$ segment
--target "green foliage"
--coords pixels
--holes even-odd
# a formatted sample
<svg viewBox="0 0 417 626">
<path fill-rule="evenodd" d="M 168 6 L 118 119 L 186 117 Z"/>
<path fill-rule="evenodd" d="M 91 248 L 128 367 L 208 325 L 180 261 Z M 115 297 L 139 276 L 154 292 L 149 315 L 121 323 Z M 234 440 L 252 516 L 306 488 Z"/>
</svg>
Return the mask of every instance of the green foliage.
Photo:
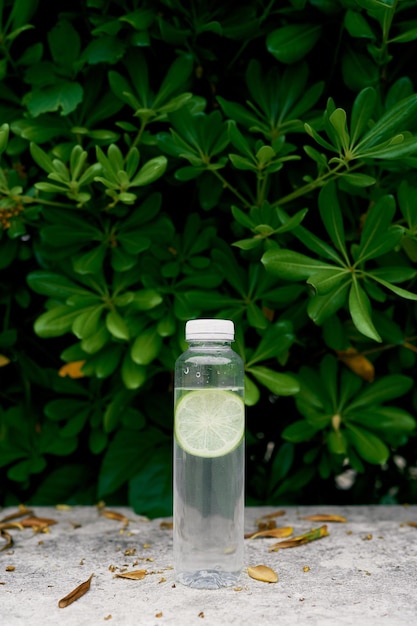
<svg viewBox="0 0 417 626">
<path fill-rule="evenodd" d="M 152 516 L 170 514 L 171 498 L 172 377 L 175 358 L 184 350 L 184 321 L 200 316 L 233 318 L 237 329 L 236 348 L 245 362 L 249 504 L 319 501 L 410 502 L 417 497 L 415 477 L 416 395 L 411 388 L 417 353 L 417 185 L 417 76 L 414 62 L 417 40 L 414 0 L 288 0 L 278 3 L 248 1 L 244 6 L 199 1 L 190 7 L 178 0 L 65 2 L 51 9 L 45 0 L 4 0 L 0 5 L 0 502 L 130 503 L 138 512 Z M 344 492 L 343 476 L 355 476 Z"/>
</svg>

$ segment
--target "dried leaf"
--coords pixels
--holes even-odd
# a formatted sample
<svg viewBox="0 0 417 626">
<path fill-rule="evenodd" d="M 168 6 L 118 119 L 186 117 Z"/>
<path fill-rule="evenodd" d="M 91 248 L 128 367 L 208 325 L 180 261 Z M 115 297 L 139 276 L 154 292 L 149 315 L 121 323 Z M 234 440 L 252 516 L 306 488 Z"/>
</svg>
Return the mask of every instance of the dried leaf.
<svg viewBox="0 0 417 626">
<path fill-rule="evenodd" d="M 408 526 L 413 527 L 417 528 L 417 522 L 409 521 L 408 520 L 407 525 L 410 525 Z"/>
<path fill-rule="evenodd" d="M 278 576 L 276 572 L 268 566 L 262 565 L 256 566 L 248 566 L 247 571 L 248 575 L 252 578 L 263 582 L 274 583 L 278 581 Z"/>
<path fill-rule="evenodd" d="M 84 360 L 77 360 L 79 361 L 70 362 L 64 365 L 59 369 L 58 374 L 61 377 L 69 376 L 70 378 L 75 379 L 85 377 L 85 375 L 82 371 L 82 368 L 86 361 Z"/>
<path fill-rule="evenodd" d="M 12 547 L 14 542 L 12 536 L 4 530 L 0 530 L 0 536 L 5 539 L 6 543 L 0 548 L 0 552 L 8 549 Z"/>
<path fill-rule="evenodd" d="M 257 520 L 257 524 L 265 520 L 273 519 L 277 517 L 279 517 L 285 515 L 285 511 L 283 510 L 278 510 L 280 511 L 273 512 L 262 516 Z"/>
<path fill-rule="evenodd" d="M 10 363 L 10 359 L 4 355 L 2 354 L 0 354 L 0 367 L 3 367 L 9 364 Z"/>
<path fill-rule="evenodd" d="M 104 509 L 100 511 L 100 515 L 102 515 L 107 518 L 110 519 L 123 522 L 124 526 L 129 524 L 129 519 L 124 515 L 120 513 L 113 511 L 105 509 Z"/>
<path fill-rule="evenodd" d="M 372 382 L 375 377 L 374 365 L 364 355 L 359 353 L 355 348 L 351 347 L 346 350 L 340 351 L 335 351 L 338 357 L 346 366 L 363 379 L 368 382 Z"/>
<path fill-rule="evenodd" d="M 282 527 L 280 528 L 275 528 L 259 531 L 253 533 L 245 534 L 245 538 L 250 539 L 254 539 L 260 537 L 281 538 L 290 536 L 293 532 L 293 527 Z"/>
<path fill-rule="evenodd" d="M 2 523 L 11 521 L 23 516 L 24 515 L 32 515 L 33 511 L 23 506 L 20 506 L 18 511 L 7 516 L 1 519 L 0 522 Z"/>
<path fill-rule="evenodd" d="M 269 520 L 258 520 L 257 527 L 258 527 L 258 531 L 261 531 L 276 528 L 276 522 L 273 518 Z"/>
<path fill-rule="evenodd" d="M 12 566 L 8 566 L 4 569 L 6 570 L 4 571 L 11 572 L 15 571 L 16 567 L 15 569 L 15 566 L 10 565 Z"/>
<path fill-rule="evenodd" d="M 166 530 L 170 530 L 173 529 L 173 522 L 169 522 L 163 521 L 160 524 L 160 529 Z"/>
<path fill-rule="evenodd" d="M 59 608 L 64 608 L 68 606 L 72 603 L 77 600 L 84 595 L 90 588 L 91 580 L 94 574 L 93 572 L 86 581 L 82 583 L 66 596 L 60 600 L 58 604 Z"/>
<path fill-rule="evenodd" d="M 270 551 L 274 551 L 275 552 L 282 548 L 289 548 L 298 546 L 315 540 L 329 535 L 326 524 L 319 528 L 309 531 L 299 536 L 279 542 L 270 547 Z"/>
<path fill-rule="evenodd" d="M 57 524 L 57 520 L 45 518 L 40 518 L 36 516 L 30 516 L 19 521 L 19 525 L 20 525 L 24 528 L 31 528 L 38 531 L 46 528 L 52 525 Z"/>
<path fill-rule="evenodd" d="M 135 580 L 141 580 L 146 576 L 147 572 L 147 570 L 133 570 L 133 571 L 116 574 L 115 577 L 119 577 L 124 578 Z"/>
<path fill-rule="evenodd" d="M 343 516 L 330 514 L 319 514 L 315 515 L 310 515 L 302 518 L 302 519 L 310 521 L 319 522 L 339 522 L 343 523 L 347 522 L 347 518 Z"/>
</svg>

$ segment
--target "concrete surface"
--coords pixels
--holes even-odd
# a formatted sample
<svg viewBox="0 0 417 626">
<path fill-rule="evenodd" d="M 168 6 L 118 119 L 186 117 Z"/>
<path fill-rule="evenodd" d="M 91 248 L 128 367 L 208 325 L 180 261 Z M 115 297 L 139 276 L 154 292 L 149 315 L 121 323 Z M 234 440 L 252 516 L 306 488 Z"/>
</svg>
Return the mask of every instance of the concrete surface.
<svg viewBox="0 0 417 626">
<path fill-rule="evenodd" d="M 44 626 L 64 624 L 68 626 L 94 626 L 107 623 L 113 626 L 284 626 L 296 624 L 300 626 L 415 626 L 417 622 L 417 529 L 407 522 L 417 522 L 417 506 L 325 507 L 285 507 L 286 515 L 276 519 L 278 526 L 294 526 L 294 534 L 298 535 L 322 524 L 301 519 L 306 515 L 327 513 L 347 516 L 347 523 L 328 523 L 329 536 L 301 546 L 270 552 L 269 547 L 276 539 L 245 540 L 245 567 L 238 587 L 213 591 L 191 590 L 176 583 L 172 565 L 172 530 L 161 528 L 161 519 L 147 521 L 126 508 L 114 509 L 129 518 L 129 524 L 100 515 L 95 507 L 75 507 L 69 510 L 34 507 L 35 516 L 56 519 L 47 532 L 34 532 L 31 528 L 9 530 L 15 545 L 0 553 L 0 626 Z M 258 564 L 269 565 L 279 574 L 279 581 L 274 585 L 254 580 L 247 575 L 246 566 Z M 65 608 L 58 608 L 58 601 L 93 574 L 91 587 L 85 595 Z M 262 515 L 278 509 L 269 507 L 246 509 L 246 532 L 256 530 L 255 521 Z M 147 569 L 147 574 L 142 581 L 117 578 L 115 574 L 136 569 Z M 1 519 L 17 509 L 3 509 L 0 513 Z M 4 545 L 4 538 L 0 538 L 0 550 Z"/>
</svg>

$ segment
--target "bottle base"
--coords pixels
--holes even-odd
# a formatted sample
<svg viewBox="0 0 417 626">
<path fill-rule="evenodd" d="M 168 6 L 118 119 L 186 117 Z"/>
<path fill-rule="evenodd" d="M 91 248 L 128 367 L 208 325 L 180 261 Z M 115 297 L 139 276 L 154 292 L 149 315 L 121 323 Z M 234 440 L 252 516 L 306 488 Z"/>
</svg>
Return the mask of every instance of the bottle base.
<svg viewBox="0 0 417 626">
<path fill-rule="evenodd" d="M 224 572 L 216 570 L 198 570 L 200 571 L 186 572 L 182 572 L 177 575 L 178 582 L 191 588 L 200 589 L 218 589 L 224 587 L 228 587 L 237 584 L 239 577 L 238 575 L 228 572 Z"/>
</svg>

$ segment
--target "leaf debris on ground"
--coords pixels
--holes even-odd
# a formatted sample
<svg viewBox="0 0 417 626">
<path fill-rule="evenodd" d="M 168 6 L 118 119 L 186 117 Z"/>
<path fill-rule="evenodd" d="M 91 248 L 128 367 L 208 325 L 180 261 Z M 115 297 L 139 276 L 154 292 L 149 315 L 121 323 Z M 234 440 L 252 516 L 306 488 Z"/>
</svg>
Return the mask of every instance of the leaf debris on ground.
<svg viewBox="0 0 417 626">
<path fill-rule="evenodd" d="M 263 565 L 259 565 L 255 566 L 250 566 L 247 568 L 247 572 L 250 577 L 261 582 L 274 583 L 278 581 L 278 574 L 271 568 L 267 566 Z"/>
<path fill-rule="evenodd" d="M 272 538 L 280 538 L 289 537 L 293 532 L 293 527 L 279 527 L 277 528 L 268 529 L 264 530 L 256 531 L 252 533 L 245 534 L 245 539 L 254 539 L 259 537 Z"/>
<path fill-rule="evenodd" d="M 147 570 L 133 570 L 129 572 L 117 573 L 116 573 L 114 577 L 117 578 L 125 578 L 135 580 L 141 580 L 146 576 L 147 572 Z"/>
<path fill-rule="evenodd" d="M 347 518 L 343 516 L 339 515 L 329 514 L 315 514 L 306 516 L 301 519 L 316 522 L 336 522 L 345 523 L 347 522 Z"/>
<path fill-rule="evenodd" d="M 283 548 L 287 548 L 296 547 L 315 540 L 329 535 L 326 524 L 316 529 L 313 529 L 301 535 L 289 539 L 285 539 L 273 545 L 268 549 L 275 552 Z"/>
<path fill-rule="evenodd" d="M 59 601 L 58 604 L 59 608 L 65 608 L 84 595 L 85 595 L 90 588 L 91 582 L 92 576 L 93 578 L 94 573 L 92 573 L 89 578 L 78 586 L 72 591 Z"/>
</svg>

